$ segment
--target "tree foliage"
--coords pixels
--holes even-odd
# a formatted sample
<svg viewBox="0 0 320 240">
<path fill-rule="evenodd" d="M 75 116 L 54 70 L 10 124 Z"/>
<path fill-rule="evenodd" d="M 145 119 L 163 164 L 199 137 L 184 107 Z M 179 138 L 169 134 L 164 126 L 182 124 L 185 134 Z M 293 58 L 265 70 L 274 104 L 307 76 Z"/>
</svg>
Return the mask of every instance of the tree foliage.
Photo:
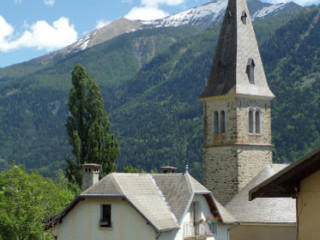
<svg viewBox="0 0 320 240">
<path fill-rule="evenodd" d="M 70 89 L 68 107 L 70 115 L 67 119 L 66 126 L 70 144 L 72 147 L 72 152 L 74 157 L 74 161 L 70 158 L 66 159 L 67 163 L 66 174 L 70 182 L 74 182 L 81 186 L 81 165 L 85 163 L 94 163 L 102 165 L 103 173 L 106 174 L 116 170 L 115 160 L 119 151 L 119 144 L 113 135 L 109 134 L 110 122 L 107 113 L 104 109 L 104 104 L 101 92 L 95 81 L 85 70 L 82 66 L 76 65 L 72 73 L 72 81 L 73 87 Z"/>
<path fill-rule="evenodd" d="M 27 174 L 23 167 L 13 166 L 11 168 L 0 173 L 0 239 L 7 240 L 42 240 L 51 239 L 49 234 L 43 231 L 43 220 L 60 212 L 74 197 L 75 193 L 67 188 L 66 180 L 60 173 L 57 184 L 48 178 L 44 178 L 37 173 Z"/>
</svg>

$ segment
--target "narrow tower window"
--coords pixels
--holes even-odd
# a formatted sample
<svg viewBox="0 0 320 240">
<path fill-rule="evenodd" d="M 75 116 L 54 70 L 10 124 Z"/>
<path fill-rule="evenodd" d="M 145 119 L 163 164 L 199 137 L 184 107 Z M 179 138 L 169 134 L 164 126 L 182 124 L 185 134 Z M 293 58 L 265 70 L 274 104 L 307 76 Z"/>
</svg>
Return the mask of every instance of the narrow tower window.
<svg viewBox="0 0 320 240">
<path fill-rule="evenodd" d="M 255 133 L 253 132 L 254 130 L 254 126 L 253 128 L 254 124 L 254 118 L 253 109 L 250 109 L 248 115 L 248 127 L 249 133 Z"/>
<path fill-rule="evenodd" d="M 255 115 L 255 133 L 259 134 L 261 133 L 260 122 L 260 111 L 258 110 L 256 110 Z"/>
<path fill-rule="evenodd" d="M 214 134 L 218 134 L 219 132 L 219 118 L 218 113 L 216 110 L 214 113 L 214 128 L 213 130 Z"/>
<path fill-rule="evenodd" d="M 221 111 L 220 120 L 220 133 L 225 133 L 225 112 L 223 111 Z"/>
<path fill-rule="evenodd" d="M 249 80 L 250 83 L 253 84 L 254 84 L 254 70 L 255 64 L 252 58 L 249 58 L 248 60 L 246 72 L 248 76 Z"/>
<path fill-rule="evenodd" d="M 243 24 L 246 24 L 247 15 L 245 11 L 242 11 L 241 18 L 241 22 L 242 20 Z"/>
</svg>

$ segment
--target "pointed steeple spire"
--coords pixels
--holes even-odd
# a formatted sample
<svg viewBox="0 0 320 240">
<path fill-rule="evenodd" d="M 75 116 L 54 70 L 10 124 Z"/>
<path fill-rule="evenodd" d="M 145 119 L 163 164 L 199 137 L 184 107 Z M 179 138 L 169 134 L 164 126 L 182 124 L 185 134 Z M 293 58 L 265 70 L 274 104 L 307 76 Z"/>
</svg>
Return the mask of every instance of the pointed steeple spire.
<svg viewBox="0 0 320 240">
<path fill-rule="evenodd" d="M 253 96 L 270 99 L 275 97 L 269 88 L 264 71 L 262 62 L 259 51 L 246 0 L 229 0 L 222 26 L 214 59 L 212 65 L 210 76 L 206 88 L 200 97 L 201 99 L 211 97 L 230 94 L 233 95 L 242 95 Z"/>
</svg>

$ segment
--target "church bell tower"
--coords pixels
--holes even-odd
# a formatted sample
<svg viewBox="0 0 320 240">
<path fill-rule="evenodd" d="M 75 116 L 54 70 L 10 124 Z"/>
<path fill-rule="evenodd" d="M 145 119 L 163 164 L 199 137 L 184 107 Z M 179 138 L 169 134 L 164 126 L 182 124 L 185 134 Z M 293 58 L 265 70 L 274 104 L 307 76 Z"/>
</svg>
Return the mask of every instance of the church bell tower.
<svg viewBox="0 0 320 240">
<path fill-rule="evenodd" d="M 223 205 L 227 204 L 232 198 L 236 194 L 268 164 L 272 164 L 271 123 L 271 111 L 270 104 L 274 96 L 268 85 L 249 13 L 246 0 L 229 0 L 222 26 L 208 82 L 206 88 L 199 98 L 203 103 L 204 114 L 203 131 L 204 138 L 203 151 L 203 183 Z"/>
</svg>

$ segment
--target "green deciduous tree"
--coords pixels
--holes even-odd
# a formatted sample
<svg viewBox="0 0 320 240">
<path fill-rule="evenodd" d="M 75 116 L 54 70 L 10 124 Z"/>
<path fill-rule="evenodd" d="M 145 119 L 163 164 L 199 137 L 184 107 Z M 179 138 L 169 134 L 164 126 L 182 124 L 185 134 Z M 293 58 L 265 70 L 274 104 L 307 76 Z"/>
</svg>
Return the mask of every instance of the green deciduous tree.
<svg viewBox="0 0 320 240">
<path fill-rule="evenodd" d="M 76 183 L 81 187 L 82 178 L 81 165 L 84 163 L 96 163 L 102 165 L 103 173 L 106 174 L 116 170 L 115 160 L 119 151 L 119 144 L 113 135 L 109 134 L 110 122 L 107 114 L 104 108 L 104 104 L 101 92 L 95 81 L 85 70 L 82 66 L 76 65 L 72 73 L 72 81 L 73 87 L 70 89 L 68 107 L 71 115 L 67 118 L 66 126 L 69 138 L 69 142 L 72 147 L 72 152 L 75 159 L 67 158 L 67 162 L 66 175 L 69 181 Z"/>
<path fill-rule="evenodd" d="M 43 231 L 44 226 L 43 221 L 46 218 L 58 213 L 74 198 L 75 192 L 68 189 L 63 176 L 59 176 L 58 184 L 54 183 L 52 180 L 45 178 L 36 173 L 30 175 L 26 173 L 23 167 L 13 166 L 7 170 L 0 173 L 0 239 L 7 240 L 42 240 L 51 239 L 50 234 Z"/>
</svg>

